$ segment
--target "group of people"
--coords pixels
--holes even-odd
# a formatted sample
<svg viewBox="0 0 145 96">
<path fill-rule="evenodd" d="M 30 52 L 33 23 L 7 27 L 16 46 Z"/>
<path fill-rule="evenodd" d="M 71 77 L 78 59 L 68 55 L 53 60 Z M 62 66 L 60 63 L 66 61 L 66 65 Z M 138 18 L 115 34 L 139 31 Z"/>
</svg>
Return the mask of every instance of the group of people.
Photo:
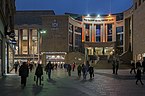
<svg viewBox="0 0 145 96">
<path fill-rule="evenodd" d="M 91 74 L 90 75 L 90 79 L 92 79 L 94 76 L 94 67 L 89 64 L 89 61 L 87 61 L 86 64 L 78 65 L 77 69 L 78 75 L 79 80 L 81 76 L 81 73 L 83 73 L 83 79 L 86 80 L 87 73 Z"/>
<path fill-rule="evenodd" d="M 26 85 L 28 75 L 29 77 L 29 72 L 32 72 L 33 66 L 33 64 L 31 63 L 26 62 L 22 62 L 22 65 L 20 65 L 19 70 L 19 76 L 21 76 L 21 83 L 22 87 L 25 87 Z M 38 86 L 38 80 L 40 85 L 41 85 L 41 80 L 43 73 L 43 69 L 41 65 L 39 64 L 38 63 L 36 70 L 35 71 L 36 79 L 36 83 Z"/>
<path fill-rule="evenodd" d="M 86 63 L 81 65 L 80 63 L 77 67 L 78 77 L 80 80 L 81 76 L 81 72 L 83 75 L 83 79 L 86 80 L 87 73 L 91 74 L 90 75 L 90 79 L 92 79 L 94 76 L 94 70 L 93 66 L 90 65 L 88 60 Z M 32 71 L 29 64 L 27 62 L 23 62 L 19 69 L 19 76 L 21 76 L 21 83 L 22 87 L 25 87 L 26 85 L 27 77 L 29 76 L 29 72 L 30 72 Z M 34 78 L 36 82 L 36 85 L 42 85 L 43 73 L 43 67 L 41 66 L 42 65 L 38 63 L 35 71 L 35 75 Z M 51 62 L 50 60 L 47 65 L 45 67 L 46 74 L 48 74 L 48 79 L 51 79 L 51 73 L 54 67 L 52 63 Z M 74 71 L 76 66 L 76 65 L 74 62 L 71 66 L 71 64 L 67 64 L 66 71 L 67 69 L 68 75 L 69 76 L 71 76 L 71 71 Z"/>
</svg>

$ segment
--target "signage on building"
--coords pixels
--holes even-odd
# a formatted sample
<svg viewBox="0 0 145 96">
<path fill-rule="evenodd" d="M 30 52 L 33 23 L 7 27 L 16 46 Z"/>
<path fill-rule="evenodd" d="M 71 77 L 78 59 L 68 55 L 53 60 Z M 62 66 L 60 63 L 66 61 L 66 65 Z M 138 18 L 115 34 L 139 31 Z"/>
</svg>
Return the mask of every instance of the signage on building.
<svg viewBox="0 0 145 96">
<path fill-rule="evenodd" d="M 58 30 L 59 25 L 56 19 L 55 18 L 51 24 L 51 29 L 54 30 Z"/>
<path fill-rule="evenodd" d="M 82 20 L 89 22 L 101 22 L 114 21 L 114 19 L 112 18 L 85 18 Z"/>
</svg>

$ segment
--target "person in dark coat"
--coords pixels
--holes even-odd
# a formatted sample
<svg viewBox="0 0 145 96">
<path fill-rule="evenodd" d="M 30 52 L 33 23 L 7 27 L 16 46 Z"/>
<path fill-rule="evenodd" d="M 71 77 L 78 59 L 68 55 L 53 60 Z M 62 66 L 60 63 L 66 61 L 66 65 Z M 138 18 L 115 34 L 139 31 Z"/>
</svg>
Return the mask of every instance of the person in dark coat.
<svg viewBox="0 0 145 96">
<path fill-rule="evenodd" d="M 136 85 L 138 85 L 138 79 L 142 85 L 144 85 L 141 79 L 141 67 L 138 67 L 136 76 L 135 76 L 137 80 L 136 81 Z"/>
<path fill-rule="evenodd" d="M 131 62 L 131 68 L 130 73 L 131 75 L 133 70 L 134 72 L 135 75 L 136 73 L 136 72 L 135 68 L 136 70 L 134 61 Z"/>
<path fill-rule="evenodd" d="M 78 76 L 79 80 L 81 76 L 82 66 L 79 64 L 77 68 Z"/>
<path fill-rule="evenodd" d="M 48 79 L 51 79 L 51 72 L 53 68 L 52 63 L 51 65 L 51 61 L 50 60 L 46 66 L 46 68 L 45 68 L 48 74 Z"/>
<path fill-rule="evenodd" d="M 112 61 L 112 66 L 113 74 L 115 74 L 115 69 L 116 63 L 114 59 Z"/>
<path fill-rule="evenodd" d="M 16 74 L 18 69 L 19 63 L 17 60 L 14 65 L 15 72 Z"/>
<path fill-rule="evenodd" d="M 82 64 L 82 67 L 83 79 L 86 80 L 87 72 L 88 70 L 86 65 L 84 64 Z"/>
<path fill-rule="evenodd" d="M 26 80 L 28 76 L 29 72 L 29 70 L 28 66 L 26 62 L 22 62 L 24 63 L 20 66 L 19 71 L 19 76 L 21 76 L 21 84 L 24 88 L 26 85 Z"/>
<path fill-rule="evenodd" d="M 94 76 L 94 68 L 95 67 L 91 66 L 89 68 L 90 79 L 92 79 Z"/>
<path fill-rule="evenodd" d="M 71 76 L 71 69 L 72 69 L 70 64 L 69 63 L 67 68 L 68 76 Z"/>
<path fill-rule="evenodd" d="M 37 78 L 36 81 L 36 85 L 38 85 L 38 81 L 39 81 L 39 85 L 41 85 L 41 81 L 43 73 L 43 70 L 40 64 L 39 63 L 36 69 L 35 74 Z"/>
<path fill-rule="evenodd" d="M 142 64 L 143 70 L 143 75 L 145 72 L 145 60 L 143 60 Z"/>
<path fill-rule="evenodd" d="M 140 61 L 137 61 L 136 64 L 136 65 L 137 70 L 140 66 L 141 68 L 141 64 Z"/>
<path fill-rule="evenodd" d="M 120 61 L 119 63 L 119 57 L 116 57 L 116 59 L 115 64 L 116 62 L 115 67 L 116 67 L 115 70 L 116 68 L 115 72 L 116 76 L 118 73 L 119 65 Z"/>
</svg>

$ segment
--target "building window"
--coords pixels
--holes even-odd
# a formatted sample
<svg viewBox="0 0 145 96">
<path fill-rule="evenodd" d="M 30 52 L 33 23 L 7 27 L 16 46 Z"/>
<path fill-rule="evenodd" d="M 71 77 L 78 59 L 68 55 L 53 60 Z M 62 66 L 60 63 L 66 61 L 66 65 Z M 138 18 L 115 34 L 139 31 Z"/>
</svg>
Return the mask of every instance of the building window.
<svg viewBox="0 0 145 96">
<path fill-rule="evenodd" d="M 141 4 L 141 0 L 139 0 L 139 7 Z"/>
<path fill-rule="evenodd" d="M 72 46 L 73 42 L 73 33 L 71 32 L 69 32 L 69 44 L 71 44 Z"/>
<path fill-rule="evenodd" d="M 123 34 L 117 34 L 116 38 L 117 46 L 123 45 Z"/>
<path fill-rule="evenodd" d="M 135 11 L 137 8 L 137 1 L 135 4 Z"/>
<path fill-rule="evenodd" d="M 107 41 L 112 41 L 112 24 L 107 24 L 107 38 L 108 36 Z"/>
<path fill-rule="evenodd" d="M 86 41 L 89 41 L 90 35 L 89 37 L 90 31 L 90 25 L 88 24 L 86 24 L 85 27 L 86 39 Z"/>
<path fill-rule="evenodd" d="M 118 26 L 120 27 L 116 27 L 116 33 L 120 33 L 123 32 L 123 26 Z"/>
<path fill-rule="evenodd" d="M 28 54 L 28 30 L 26 29 L 24 29 L 23 32 L 22 45 L 22 54 Z"/>
<path fill-rule="evenodd" d="M 100 42 L 100 38 L 101 30 L 101 25 L 96 25 L 96 42 Z"/>
</svg>

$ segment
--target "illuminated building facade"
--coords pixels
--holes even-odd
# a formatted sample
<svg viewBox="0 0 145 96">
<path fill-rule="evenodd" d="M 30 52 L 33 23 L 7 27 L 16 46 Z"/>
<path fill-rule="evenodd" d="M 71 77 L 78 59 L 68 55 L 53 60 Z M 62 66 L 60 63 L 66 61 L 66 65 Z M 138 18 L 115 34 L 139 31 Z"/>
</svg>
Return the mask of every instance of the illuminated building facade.
<svg viewBox="0 0 145 96">
<path fill-rule="evenodd" d="M 87 60 L 93 59 L 91 58 L 94 56 L 106 56 L 111 55 L 116 52 L 120 55 L 121 54 L 123 53 L 123 36 L 124 32 L 123 30 L 124 26 L 123 21 L 123 14 L 121 13 L 119 14 L 109 15 L 99 16 L 101 15 L 95 16 L 82 16 L 82 42 L 84 42 L 85 51 L 86 59 Z"/>
<path fill-rule="evenodd" d="M 45 64 L 49 61 L 52 61 L 52 63 L 64 63 L 65 61 L 65 55 L 69 53 L 70 52 L 77 51 L 81 52 L 83 50 L 79 49 L 82 48 L 82 37 L 81 32 L 82 34 L 81 22 L 79 21 L 77 21 L 70 17 L 65 15 L 60 16 L 56 16 L 52 10 L 45 11 L 41 10 L 37 10 L 35 11 L 18 11 L 16 12 L 15 21 L 15 31 L 17 44 L 15 54 L 15 60 L 30 61 L 34 61 L 36 64 L 38 61 L 42 61 L 41 63 Z M 45 31 L 46 33 L 42 32 Z"/>
<path fill-rule="evenodd" d="M 15 34 L 16 34 L 15 38 L 17 42 L 15 53 L 15 60 L 28 61 L 37 61 L 39 57 L 39 55 L 40 49 L 39 51 L 40 45 L 39 36 L 41 35 L 40 32 L 42 28 L 42 20 L 41 16 L 44 15 L 53 15 L 55 14 L 54 11 L 50 10 L 45 10 L 41 11 L 41 10 L 34 11 L 28 10 L 30 11 L 17 11 L 15 17 Z"/>
<path fill-rule="evenodd" d="M 14 35 L 15 37 L 14 30 L 14 21 L 15 5 L 15 0 L 0 0 L 0 78 L 3 75 L 5 75 L 10 72 L 10 71 L 13 67 L 14 61 L 14 47 L 15 49 L 14 42 L 15 44 L 14 40 L 15 41 Z"/>
</svg>

